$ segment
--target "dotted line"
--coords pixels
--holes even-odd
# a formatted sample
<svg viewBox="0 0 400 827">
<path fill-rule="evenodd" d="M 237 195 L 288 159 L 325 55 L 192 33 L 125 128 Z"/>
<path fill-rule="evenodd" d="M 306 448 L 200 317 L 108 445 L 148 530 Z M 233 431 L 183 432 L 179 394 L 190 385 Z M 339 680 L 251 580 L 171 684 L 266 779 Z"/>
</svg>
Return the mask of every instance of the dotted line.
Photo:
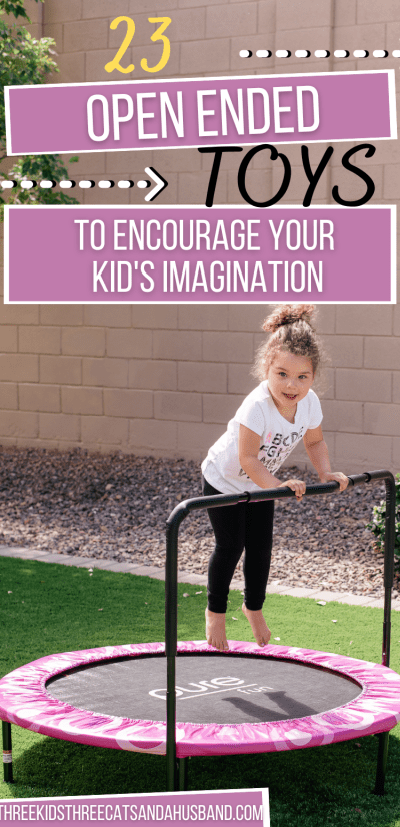
<svg viewBox="0 0 400 827">
<path fill-rule="evenodd" d="M 57 186 L 57 182 L 62 189 L 71 189 L 77 185 L 83 189 L 90 189 L 96 187 L 96 182 L 92 180 L 82 180 L 78 183 L 73 180 L 63 180 L 59 182 L 51 180 L 43 180 L 39 182 L 29 179 L 25 179 L 18 182 L 9 180 L 4 180 L 0 182 L 3 189 L 13 189 L 19 185 L 22 189 L 30 190 L 38 186 L 44 189 L 51 189 Z M 97 183 L 98 187 L 102 189 L 110 189 L 116 185 L 122 189 L 131 189 L 134 185 L 133 180 L 122 180 L 115 182 L 112 180 L 102 180 Z M 140 189 L 145 189 L 151 186 L 150 180 L 139 180 L 135 185 Z"/>
<path fill-rule="evenodd" d="M 256 57 L 263 58 L 270 58 L 273 54 L 272 50 L 264 49 L 260 49 L 255 52 Z M 369 50 L 353 50 L 353 56 L 358 59 L 366 58 L 371 56 Z M 343 49 L 336 49 L 333 54 L 335 58 L 348 58 L 351 51 Z M 298 58 L 307 58 L 311 57 L 311 50 L 300 49 L 295 51 L 294 55 Z M 379 49 L 372 52 L 373 58 L 387 58 L 389 54 L 388 50 Z M 276 58 L 288 58 L 292 56 L 291 50 L 280 50 L 275 52 Z M 328 58 L 331 54 L 329 50 L 316 50 L 313 55 L 317 58 Z M 248 49 L 241 49 L 238 55 L 243 58 L 249 58 L 253 56 L 253 52 Z M 400 50 L 392 50 L 392 57 L 396 58 L 400 58 Z"/>
</svg>

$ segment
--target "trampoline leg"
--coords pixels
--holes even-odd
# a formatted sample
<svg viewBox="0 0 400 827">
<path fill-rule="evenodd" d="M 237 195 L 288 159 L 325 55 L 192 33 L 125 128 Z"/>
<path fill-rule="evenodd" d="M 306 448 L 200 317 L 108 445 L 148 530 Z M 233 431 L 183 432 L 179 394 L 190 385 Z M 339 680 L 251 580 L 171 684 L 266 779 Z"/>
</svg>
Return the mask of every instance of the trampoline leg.
<svg viewBox="0 0 400 827">
<path fill-rule="evenodd" d="M 383 733 L 379 733 L 378 738 L 379 738 L 377 767 L 376 780 L 374 791 L 376 795 L 384 796 L 384 789 L 385 777 L 388 753 L 389 737 L 389 732 L 385 732 Z"/>
<path fill-rule="evenodd" d="M 178 759 L 177 758 L 179 787 L 179 791 L 187 791 L 188 775 L 188 757 Z"/>
<path fill-rule="evenodd" d="M 4 721 L 2 722 L 3 742 L 3 754 L 4 776 L 4 781 L 11 783 L 13 782 L 12 757 L 11 728 L 11 723 Z"/>
</svg>

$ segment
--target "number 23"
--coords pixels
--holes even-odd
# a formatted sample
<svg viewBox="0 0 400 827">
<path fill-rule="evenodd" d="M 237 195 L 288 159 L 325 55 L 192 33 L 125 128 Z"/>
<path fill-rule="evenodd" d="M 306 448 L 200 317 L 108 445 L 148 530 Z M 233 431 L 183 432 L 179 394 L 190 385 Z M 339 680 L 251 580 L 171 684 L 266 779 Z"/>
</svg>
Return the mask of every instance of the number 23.
<svg viewBox="0 0 400 827">
<path fill-rule="evenodd" d="M 126 69 L 120 65 L 120 61 L 128 48 L 133 38 L 135 31 L 135 24 L 132 18 L 121 16 L 114 19 L 110 25 L 111 30 L 115 30 L 121 22 L 127 22 L 127 31 L 124 39 L 118 51 L 113 60 L 106 64 L 105 69 L 108 73 L 117 70 L 125 74 L 133 72 L 135 67 L 131 63 Z M 159 23 L 161 24 L 152 35 L 150 39 L 154 42 L 161 40 L 163 43 L 163 51 L 159 62 L 153 67 L 149 67 L 146 57 L 142 59 L 140 65 L 144 71 L 155 73 L 164 68 L 170 57 L 170 41 L 163 33 L 171 22 L 171 18 L 167 17 L 148 18 L 149 23 Z"/>
</svg>

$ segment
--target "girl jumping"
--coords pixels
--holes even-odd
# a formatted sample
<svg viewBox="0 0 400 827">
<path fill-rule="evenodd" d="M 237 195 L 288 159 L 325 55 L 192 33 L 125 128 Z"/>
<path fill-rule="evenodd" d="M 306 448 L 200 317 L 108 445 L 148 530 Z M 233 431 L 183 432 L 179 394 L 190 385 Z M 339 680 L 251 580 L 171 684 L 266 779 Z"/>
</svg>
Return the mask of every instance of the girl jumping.
<svg viewBox="0 0 400 827">
<path fill-rule="evenodd" d="M 321 359 L 318 340 L 311 321 L 315 306 L 307 304 L 279 305 L 263 323 L 263 329 L 272 334 L 258 351 L 253 373 L 261 382 L 246 398 L 228 425 L 227 430 L 210 449 L 202 465 L 204 495 L 240 493 L 289 486 L 300 503 L 306 488 L 304 480 L 292 479 L 282 482 L 275 474 L 302 438 L 307 453 L 322 482 L 337 481 L 342 492 L 348 486 L 348 479 L 343 473 L 331 471 L 327 446 L 321 429 L 322 413 L 318 397 L 311 388 Z M 271 635 L 262 612 L 271 558 L 274 500 L 209 509 L 208 513 L 215 536 L 216 546 L 210 559 L 208 573 L 208 607 L 206 611 L 206 635 L 208 643 L 219 650 L 228 650 L 225 627 L 225 617 L 230 584 L 237 564 L 245 548 L 243 568 L 245 581 L 243 612 L 249 621 L 257 644 L 261 647 L 267 644 Z"/>
</svg>

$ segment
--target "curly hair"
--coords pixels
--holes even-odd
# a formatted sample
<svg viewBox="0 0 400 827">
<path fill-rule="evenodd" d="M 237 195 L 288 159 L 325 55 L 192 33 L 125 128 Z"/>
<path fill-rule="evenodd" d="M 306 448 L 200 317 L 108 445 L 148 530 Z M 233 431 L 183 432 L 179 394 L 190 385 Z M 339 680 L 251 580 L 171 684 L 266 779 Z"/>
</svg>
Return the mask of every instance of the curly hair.
<svg viewBox="0 0 400 827">
<path fill-rule="evenodd" d="M 302 356 L 310 359 L 314 375 L 318 370 L 321 360 L 321 350 L 316 333 L 311 321 L 315 314 L 315 307 L 311 304 L 283 304 L 277 306 L 274 310 L 263 322 L 262 329 L 272 334 L 268 340 L 261 345 L 256 354 L 252 375 L 262 382 L 265 378 L 278 350 L 285 350 L 293 355 Z"/>
</svg>

